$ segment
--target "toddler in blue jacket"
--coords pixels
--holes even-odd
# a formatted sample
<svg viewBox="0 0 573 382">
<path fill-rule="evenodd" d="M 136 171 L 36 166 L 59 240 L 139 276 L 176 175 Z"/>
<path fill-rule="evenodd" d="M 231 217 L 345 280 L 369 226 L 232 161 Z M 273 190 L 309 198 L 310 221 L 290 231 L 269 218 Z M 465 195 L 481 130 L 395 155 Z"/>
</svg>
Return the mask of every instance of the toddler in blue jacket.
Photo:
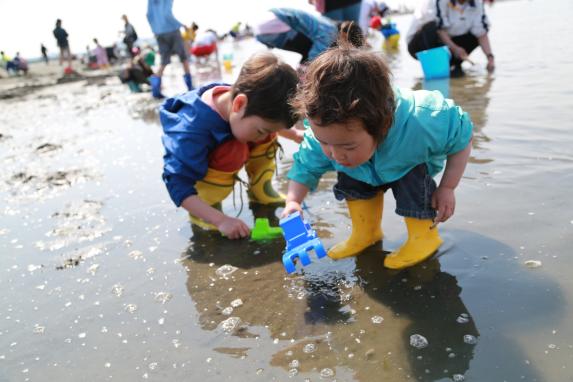
<svg viewBox="0 0 573 382">
<path fill-rule="evenodd" d="M 279 195 L 272 187 L 271 181 L 276 168 L 275 157 L 277 146 L 276 132 L 288 129 L 295 124 L 296 118 L 287 100 L 296 92 L 297 76 L 295 70 L 269 52 L 255 55 L 245 62 L 237 80 L 233 85 L 214 83 L 167 100 L 160 109 L 160 118 L 164 131 L 162 139 L 165 150 L 163 179 L 174 203 L 188 211 L 194 223 L 206 229 L 216 229 L 230 239 L 249 237 L 250 229 L 242 220 L 225 215 L 217 207 L 232 191 L 239 171 L 245 166 L 249 179 L 249 196 L 251 201 L 263 204 L 284 203 L 284 196 Z"/>
</svg>

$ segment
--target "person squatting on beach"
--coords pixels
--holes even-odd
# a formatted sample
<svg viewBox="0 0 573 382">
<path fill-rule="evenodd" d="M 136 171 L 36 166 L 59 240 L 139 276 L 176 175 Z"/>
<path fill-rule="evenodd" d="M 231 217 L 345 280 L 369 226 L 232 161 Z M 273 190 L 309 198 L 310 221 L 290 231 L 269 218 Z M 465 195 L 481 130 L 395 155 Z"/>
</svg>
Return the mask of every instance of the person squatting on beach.
<svg viewBox="0 0 573 382">
<path fill-rule="evenodd" d="M 305 63 L 313 59 L 330 47 L 335 44 L 340 33 L 347 33 L 353 44 L 358 47 L 364 46 L 364 38 L 357 23 L 351 22 L 336 22 L 319 15 L 314 15 L 301 10 L 289 8 L 271 8 L 254 28 L 256 39 L 268 47 L 291 51 L 301 54 L 301 63 Z"/>
<path fill-rule="evenodd" d="M 189 54 L 185 47 L 180 31 L 180 29 L 183 25 L 174 16 L 172 10 L 173 4 L 173 0 L 148 0 L 147 17 L 148 21 L 157 41 L 161 62 L 156 74 L 150 78 L 152 89 L 152 94 L 154 98 L 163 98 L 161 91 L 161 78 L 166 67 L 171 61 L 171 55 L 177 55 L 181 62 L 185 73 L 183 78 L 188 90 L 193 90 L 192 80 L 189 63 Z"/>
<path fill-rule="evenodd" d="M 407 36 L 408 50 L 411 56 L 417 60 L 416 53 L 425 50 L 445 45 L 449 48 L 452 54 L 450 62 L 452 76 L 459 76 L 464 74 L 461 65 L 463 61 L 468 59 L 469 55 L 477 46 L 481 47 L 487 58 L 487 70 L 491 72 L 495 67 L 494 57 L 490 43 L 488 34 L 490 23 L 485 12 L 483 0 L 424 0 L 416 10 Z"/>
<path fill-rule="evenodd" d="M 385 267 L 398 269 L 416 264 L 431 256 L 443 244 L 435 224 L 445 221 L 453 215 L 455 207 L 454 191 L 462 176 L 471 150 L 472 131 L 473 125 L 468 114 L 438 92 L 414 91 L 391 87 L 389 69 L 378 54 L 354 48 L 348 42 L 340 41 L 339 47 L 328 50 L 310 63 L 304 83 L 300 87 L 293 103 L 300 116 L 307 118 L 311 128 L 306 130 L 304 140 L 294 158 L 294 163 L 288 175 L 289 187 L 283 217 L 301 209 L 301 204 L 309 190 L 315 190 L 323 173 L 336 170 L 338 177 L 334 190 L 335 199 L 346 200 L 352 224 L 352 232 L 347 240 L 332 247 L 327 254 L 332 258 L 339 259 L 355 255 L 383 238 L 381 226 L 384 191 L 391 189 L 396 200 L 396 213 L 404 217 L 408 232 L 407 242 L 384 259 Z M 441 171 L 445 160 L 446 166 L 440 183 L 437 187 L 433 177 Z"/>
<path fill-rule="evenodd" d="M 146 56 L 139 47 L 134 47 L 133 50 L 134 55 L 127 64 L 120 72 L 119 75 L 121 82 L 127 84 L 129 88 L 132 92 L 142 92 L 140 85 L 144 84 L 150 85 L 149 79 L 153 74 L 151 67 L 146 61 Z"/>
<path fill-rule="evenodd" d="M 230 239 L 246 237 L 250 234 L 250 229 L 243 220 L 225 215 L 217 207 L 233 190 L 238 171 L 245 166 L 249 179 L 248 193 L 251 201 L 262 204 L 284 204 L 284 198 L 273 189 L 271 181 L 276 168 L 275 155 L 277 148 L 276 132 L 290 128 L 297 121 L 287 100 L 296 92 L 297 75 L 294 69 L 269 52 L 253 55 L 245 62 L 234 85 L 214 83 L 166 100 L 160 109 L 160 119 L 164 132 L 162 139 L 165 150 L 163 179 L 173 202 L 189 212 L 193 223 L 205 229 L 216 229 Z"/>
</svg>

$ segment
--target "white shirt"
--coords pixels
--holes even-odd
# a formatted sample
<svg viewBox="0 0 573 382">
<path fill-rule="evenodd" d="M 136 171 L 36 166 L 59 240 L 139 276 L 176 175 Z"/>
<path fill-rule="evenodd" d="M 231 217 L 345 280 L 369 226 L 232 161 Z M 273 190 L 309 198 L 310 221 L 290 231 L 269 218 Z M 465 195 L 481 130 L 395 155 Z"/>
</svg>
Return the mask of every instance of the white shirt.
<svg viewBox="0 0 573 382">
<path fill-rule="evenodd" d="M 415 34 L 422 26 L 431 21 L 435 21 L 440 29 L 446 30 L 449 35 L 453 37 L 463 35 L 470 32 L 477 37 L 484 35 L 489 30 L 490 24 L 485 12 L 484 7 L 483 0 L 474 0 L 475 5 L 471 6 L 469 0 L 462 4 L 457 1 L 447 0 L 423 0 L 422 4 L 416 9 L 407 37 L 408 44 Z"/>
<path fill-rule="evenodd" d="M 208 31 L 198 35 L 195 39 L 193 46 L 209 46 L 213 44 L 217 43 L 217 36 L 212 31 Z"/>
</svg>

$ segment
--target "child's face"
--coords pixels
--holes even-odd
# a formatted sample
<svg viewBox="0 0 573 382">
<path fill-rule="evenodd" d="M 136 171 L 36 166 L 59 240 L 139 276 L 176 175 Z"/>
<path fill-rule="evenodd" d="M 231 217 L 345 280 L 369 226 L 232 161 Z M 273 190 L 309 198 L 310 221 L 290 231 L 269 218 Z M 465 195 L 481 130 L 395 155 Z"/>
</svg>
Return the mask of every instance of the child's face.
<svg viewBox="0 0 573 382">
<path fill-rule="evenodd" d="M 377 146 L 374 139 L 365 129 L 362 121 L 354 119 L 343 123 L 336 123 L 325 126 L 319 126 L 310 119 L 310 123 L 315 137 L 319 142 L 324 153 L 339 164 L 346 167 L 356 167 L 368 161 L 372 156 Z"/>
<path fill-rule="evenodd" d="M 246 108 L 246 97 L 242 94 L 238 94 L 233 101 L 231 112 L 229 116 L 229 121 L 233 135 L 237 140 L 244 143 L 261 141 L 266 138 L 269 134 L 274 133 L 287 128 L 283 123 L 274 121 L 267 120 L 255 115 L 244 116 Z"/>
</svg>

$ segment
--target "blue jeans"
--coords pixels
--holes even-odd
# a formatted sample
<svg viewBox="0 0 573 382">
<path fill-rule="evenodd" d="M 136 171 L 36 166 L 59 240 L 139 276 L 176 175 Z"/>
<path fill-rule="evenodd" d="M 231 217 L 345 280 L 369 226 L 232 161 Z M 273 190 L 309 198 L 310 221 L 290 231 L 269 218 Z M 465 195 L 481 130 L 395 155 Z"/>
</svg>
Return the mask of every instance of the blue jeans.
<svg viewBox="0 0 573 382">
<path fill-rule="evenodd" d="M 373 186 L 361 181 L 355 179 L 341 172 L 338 172 L 338 181 L 333 190 L 337 200 L 351 199 L 371 199 L 380 191 L 384 192 L 391 188 L 396 202 L 396 214 L 405 217 L 410 217 L 420 219 L 432 219 L 436 216 L 436 212 L 431 206 L 431 198 L 437 186 L 433 178 L 429 175 L 425 164 L 420 164 L 414 168 L 404 176 L 396 181 L 378 186 Z"/>
</svg>

